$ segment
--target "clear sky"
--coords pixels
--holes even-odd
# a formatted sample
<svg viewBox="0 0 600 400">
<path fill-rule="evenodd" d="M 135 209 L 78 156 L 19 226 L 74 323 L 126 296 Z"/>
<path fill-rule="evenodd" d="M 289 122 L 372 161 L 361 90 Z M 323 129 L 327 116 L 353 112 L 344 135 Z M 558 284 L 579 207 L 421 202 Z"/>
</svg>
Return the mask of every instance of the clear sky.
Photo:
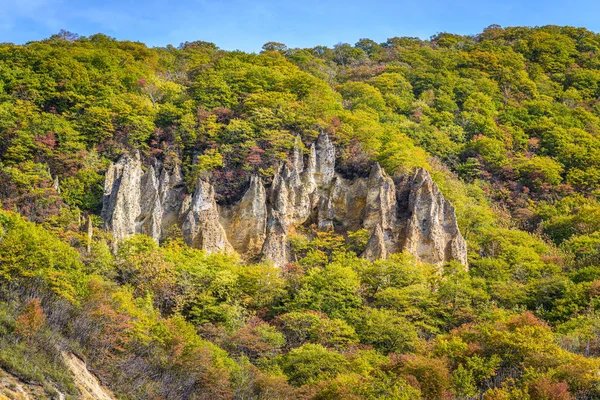
<svg viewBox="0 0 600 400">
<path fill-rule="evenodd" d="M 119 39 L 141 41 L 151 46 L 177 45 L 185 41 L 203 40 L 213 42 L 223 49 L 232 50 L 259 51 L 262 45 L 269 41 L 283 42 L 290 47 L 312 47 L 318 45 L 331 46 L 340 42 L 354 43 L 361 38 L 369 38 L 380 42 L 395 36 L 415 36 L 426 38 L 440 32 L 474 34 L 491 24 L 506 26 L 524 25 L 531 26 L 551 24 L 585 27 L 596 32 L 600 31 L 600 0 L 410 0 L 348 0 L 344 1 L 312 0 L 180 0 L 176 1 L 154 0 L 0 0 L 0 42 L 22 43 L 45 38 L 63 29 L 85 36 L 100 32 Z"/>
</svg>

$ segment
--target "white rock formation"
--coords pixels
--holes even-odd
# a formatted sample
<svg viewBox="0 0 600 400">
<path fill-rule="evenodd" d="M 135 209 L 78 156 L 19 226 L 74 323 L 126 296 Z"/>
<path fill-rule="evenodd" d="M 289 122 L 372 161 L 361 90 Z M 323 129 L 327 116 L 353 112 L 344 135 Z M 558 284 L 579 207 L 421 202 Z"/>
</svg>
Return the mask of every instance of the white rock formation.
<svg viewBox="0 0 600 400">
<path fill-rule="evenodd" d="M 418 256 L 419 260 L 433 264 L 440 264 L 447 261 L 455 260 L 467 266 L 467 254 L 466 243 L 459 230 L 453 206 L 445 199 L 431 178 L 428 172 L 423 169 L 417 169 L 412 179 L 409 198 L 409 210 L 411 215 L 407 222 L 403 249 Z"/>
<path fill-rule="evenodd" d="M 467 264 L 466 242 L 460 233 L 453 207 L 444 198 L 425 169 L 418 169 L 398 186 L 376 162 L 373 166 L 368 177 L 349 180 L 335 173 L 335 149 L 327 134 L 321 134 L 312 146 L 305 162 L 299 141 L 293 150 L 288 161 L 278 168 L 269 189 L 265 188 L 260 177 L 252 176 L 247 190 L 239 202 L 219 208 L 215 201 L 215 190 L 209 182 L 198 178 L 193 196 L 186 195 L 183 177 L 178 166 L 170 172 L 155 162 L 143 172 L 139 154 L 125 155 L 109 168 L 106 177 L 102 217 L 108 230 L 112 232 L 117 241 L 137 233 L 144 233 L 159 241 L 173 225 L 180 226 L 187 243 L 208 252 L 235 250 L 248 260 L 255 260 L 261 257 L 271 261 L 278 267 L 290 262 L 291 252 L 287 238 L 302 225 L 314 225 L 317 229 L 343 232 L 364 228 L 373 232 L 363 256 L 369 259 L 387 258 L 390 254 L 406 250 L 422 261 L 439 265 L 452 260 Z"/>
<path fill-rule="evenodd" d="M 231 251 L 232 247 L 229 242 L 225 230 L 219 222 L 219 214 L 215 198 L 215 192 L 212 185 L 199 178 L 196 183 L 196 188 L 191 203 L 190 208 L 183 222 L 182 228 L 182 232 L 189 245 L 203 250 L 209 253 L 224 251 Z"/>
<path fill-rule="evenodd" d="M 104 190 L 102 216 L 104 223 L 106 229 L 112 233 L 114 238 L 117 242 L 138 232 L 136 223 L 141 212 L 141 185 L 143 172 L 139 154 L 137 151 L 133 156 L 127 155 L 122 156 L 117 163 L 111 164 L 106 174 Z"/>
<path fill-rule="evenodd" d="M 250 260 L 255 259 L 259 254 L 266 239 L 267 221 L 266 190 L 259 176 L 253 175 L 250 180 L 250 185 L 241 200 L 233 206 L 220 208 L 220 221 L 226 232 L 227 238 L 236 252 L 243 255 Z"/>
</svg>

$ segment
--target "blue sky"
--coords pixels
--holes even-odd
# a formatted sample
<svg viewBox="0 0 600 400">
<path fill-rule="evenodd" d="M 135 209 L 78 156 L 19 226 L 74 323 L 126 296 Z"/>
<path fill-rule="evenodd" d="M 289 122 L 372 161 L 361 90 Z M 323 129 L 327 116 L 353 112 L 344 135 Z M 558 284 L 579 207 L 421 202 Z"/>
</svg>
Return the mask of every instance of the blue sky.
<svg viewBox="0 0 600 400">
<path fill-rule="evenodd" d="M 62 29 L 85 35 L 101 32 L 113 37 L 144 42 L 151 46 L 177 45 L 184 41 L 202 40 L 214 42 L 223 49 L 232 50 L 258 51 L 265 42 L 278 41 L 293 47 L 331 46 L 340 42 L 354 43 L 361 38 L 369 38 L 380 42 L 394 36 L 415 36 L 426 38 L 439 32 L 474 34 L 491 24 L 506 26 L 525 25 L 531 26 L 548 24 L 581 26 L 600 32 L 600 0 L 503 0 L 414 0 L 408 1 L 366 0 L 328 1 L 307 0 L 293 1 L 259 0 L 250 1 L 234 0 L 177 0 L 173 1 L 145 0 L 93 0 L 85 1 L 63 0 L 0 0 L 0 42 L 22 43 L 45 38 Z"/>
</svg>

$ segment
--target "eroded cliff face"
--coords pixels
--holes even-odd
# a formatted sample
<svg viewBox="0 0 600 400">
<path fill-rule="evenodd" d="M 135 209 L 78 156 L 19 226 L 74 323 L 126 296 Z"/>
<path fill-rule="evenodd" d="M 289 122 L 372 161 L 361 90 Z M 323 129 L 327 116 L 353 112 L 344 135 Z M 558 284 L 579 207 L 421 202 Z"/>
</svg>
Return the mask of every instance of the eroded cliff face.
<svg viewBox="0 0 600 400">
<path fill-rule="evenodd" d="M 103 209 L 101 215 L 107 230 L 111 231 L 116 241 L 119 241 L 136 233 L 141 231 L 137 225 L 137 221 L 141 214 L 141 185 L 143 173 L 139 153 L 135 153 L 133 156 L 125 155 L 121 157 L 117 163 L 111 164 L 106 174 L 103 199 Z"/>
<path fill-rule="evenodd" d="M 246 256 L 249 259 L 255 259 L 260 253 L 266 237 L 268 212 L 267 207 L 267 197 L 265 188 L 261 180 L 257 175 L 253 175 L 250 180 L 250 185 L 241 200 L 232 206 L 228 207 L 224 207 L 220 209 L 220 223 L 224 228 L 226 236 L 235 251 Z"/>
<path fill-rule="evenodd" d="M 215 192 L 213 186 L 208 182 L 198 179 L 196 183 L 196 188 L 190 204 L 189 209 L 185 215 L 182 226 L 182 232 L 188 244 L 193 247 L 201 249 L 209 253 L 224 251 L 230 251 L 232 248 L 228 240 L 224 229 L 220 223 L 219 218 L 219 213 L 215 198 Z"/>
<path fill-rule="evenodd" d="M 457 223 L 454 208 L 443 196 L 427 172 L 422 169 L 417 169 L 412 178 L 410 185 L 408 210 L 410 215 L 407 222 L 403 249 L 413 254 L 418 254 L 420 260 L 434 264 L 439 264 L 449 260 L 455 260 L 465 265 L 467 264 L 467 254 L 466 243 L 461 234 Z"/>
<path fill-rule="evenodd" d="M 54 382 L 49 378 L 45 378 L 42 384 L 34 382 L 27 382 L 22 380 L 7 370 L 0 368 L 0 400 L 37 400 L 64 399 L 67 397 L 57 389 Z M 65 352 L 61 352 L 61 357 L 65 367 L 65 373 L 71 375 L 77 393 L 76 398 L 82 400 L 115 400 L 116 398 L 112 392 L 102 384 L 98 378 L 90 371 L 84 361 L 72 353 Z M 68 398 L 74 398 L 72 395 Z"/>
<path fill-rule="evenodd" d="M 104 189 L 102 216 L 106 230 L 111 231 L 116 243 L 137 233 L 142 233 L 150 236 L 157 241 L 165 237 L 170 227 L 180 222 L 179 216 L 185 195 L 185 187 L 182 175 L 178 166 L 170 173 L 157 162 L 150 166 L 144 172 L 139 153 L 135 151 L 133 155 L 125 154 L 115 163 L 111 164 L 106 174 Z"/>
<path fill-rule="evenodd" d="M 374 164 L 367 178 L 345 179 L 335 171 L 335 147 L 326 134 L 321 134 L 311 146 L 305 158 L 299 139 L 288 161 L 280 166 L 269 188 L 265 187 L 260 177 L 252 175 L 248 188 L 239 202 L 222 208 L 216 204 L 214 187 L 207 181 L 199 178 L 192 196 L 186 194 L 182 176 L 178 166 L 169 171 L 156 162 L 144 171 L 138 154 L 124 156 L 107 171 L 102 215 L 107 229 L 112 232 L 117 242 L 136 233 L 145 233 L 158 241 L 165 237 L 172 226 L 179 226 L 188 244 L 208 252 L 235 251 L 248 260 L 266 259 L 281 267 L 291 260 L 289 237 L 302 225 L 311 225 L 320 230 L 349 231 L 365 228 L 372 232 L 363 257 L 373 260 L 387 257 L 391 254 L 406 250 L 422 261 L 438 265 L 453 260 L 467 266 L 466 243 L 459 230 L 453 207 L 444 198 L 426 170 L 419 169 L 404 178 L 398 187 L 379 165 Z"/>
</svg>

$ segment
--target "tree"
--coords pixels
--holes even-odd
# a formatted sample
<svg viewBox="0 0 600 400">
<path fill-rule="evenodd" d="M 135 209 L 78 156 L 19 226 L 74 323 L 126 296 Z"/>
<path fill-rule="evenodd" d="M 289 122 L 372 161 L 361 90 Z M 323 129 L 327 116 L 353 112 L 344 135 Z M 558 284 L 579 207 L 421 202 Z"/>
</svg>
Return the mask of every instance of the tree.
<svg viewBox="0 0 600 400">
<path fill-rule="evenodd" d="M 292 348 L 298 347 L 307 343 L 311 343 L 320 344 L 326 347 L 331 348 L 340 349 L 357 342 L 358 338 L 353 328 L 344 321 L 340 319 L 330 319 L 325 315 L 317 312 L 309 311 L 304 312 L 292 312 L 281 315 L 276 318 L 276 322 L 280 330 L 286 336 L 287 347 Z"/>
<path fill-rule="evenodd" d="M 379 44 L 374 41 L 370 39 L 366 39 L 362 38 L 355 45 L 356 48 L 360 49 L 366 53 L 371 59 L 376 60 L 380 59 L 383 53 L 383 48 Z"/>
<path fill-rule="evenodd" d="M 360 82 L 349 82 L 338 87 L 337 89 L 348 103 L 350 108 L 354 109 L 362 106 L 367 107 L 380 112 L 384 111 L 385 107 L 385 100 L 379 91 L 375 88 L 367 84 Z"/>
<path fill-rule="evenodd" d="M 416 329 L 406 319 L 400 316 L 394 311 L 383 309 L 365 309 L 363 313 L 356 315 L 356 320 L 355 324 L 357 332 L 362 343 L 371 345 L 376 349 L 384 354 L 395 353 L 414 352 L 420 345 Z"/>
<path fill-rule="evenodd" d="M 340 65 L 345 66 L 353 62 L 361 59 L 366 57 L 365 53 L 362 49 L 354 47 L 349 44 L 345 43 L 339 43 L 334 46 L 333 51 L 334 61 Z"/>
<path fill-rule="evenodd" d="M 358 295 L 359 291 L 359 283 L 358 275 L 350 268 L 343 266 L 338 263 L 332 263 L 322 269 L 318 268 L 311 269 L 303 280 L 302 286 L 298 292 L 297 296 L 291 301 L 290 308 L 294 310 L 307 310 L 320 311 L 333 318 L 346 318 L 361 305 L 361 300 Z"/>
<path fill-rule="evenodd" d="M 40 298 L 33 298 L 27 302 L 21 314 L 16 318 L 15 325 L 15 333 L 29 341 L 45 326 L 46 316 L 41 306 Z"/>
<path fill-rule="evenodd" d="M 287 51 L 287 47 L 285 44 L 277 42 L 267 42 L 262 46 L 262 50 L 265 52 L 278 52 L 283 53 Z"/>
<path fill-rule="evenodd" d="M 444 394 L 450 383 L 450 379 L 449 372 L 443 360 L 437 359 L 433 359 L 418 355 L 404 355 L 392 357 L 389 369 L 404 376 L 411 377 L 416 380 L 424 400 L 444 399 Z"/>
<path fill-rule="evenodd" d="M 298 348 L 293 349 L 286 355 L 282 357 L 279 362 L 282 369 L 290 379 L 290 383 L 297 386 L 313 383 L 324 380 L 329 380 L 333 379 L 347 368 L 347 362 L 342 355 L 333 352 L 318 344 L 306 344 Z"/>
<path fill-rule="evenodd" d="M 132 285 L 137 296 L 144 296 L 149 294 L 153 296 L 156 306 L 164 312 L 170 311 L 177 304 L 176 291 L 176 278 L 173 265 L 164 259 L 153 239 L 144 235 L 136 235 L 120 244 L 118 250 L 116 260 L 116 268 L 119 280 L 124 284 Z"/>
</svg>

